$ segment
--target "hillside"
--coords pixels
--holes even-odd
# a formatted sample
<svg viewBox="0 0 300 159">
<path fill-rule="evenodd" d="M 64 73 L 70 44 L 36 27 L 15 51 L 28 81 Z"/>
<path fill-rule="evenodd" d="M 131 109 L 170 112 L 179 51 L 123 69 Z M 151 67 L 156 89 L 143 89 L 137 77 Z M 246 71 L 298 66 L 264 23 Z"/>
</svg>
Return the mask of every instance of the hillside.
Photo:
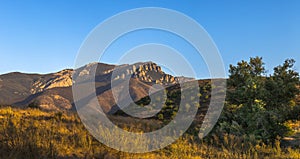
<svg viewBox="0 0 300 159">
<path fill-rule="evenodd" d="M 116 104 L 111 91 L 113 88 L 110 87 L 113 85 L 117 91 L 124 85 L 125 77 L 131 75 L 129 84 L 130 94 L 134 101 L 136 101 L 148 95 L 149 90 L 153 84 L 158 84 L 166 87 L 186 81 L 191 80 L 191 79 L 182 77 L 178 78 L 167 74 L 162 71 L 161 68 L 154 63 L 150 62 L 146 62 L 144 63 L 138 63 L 130 65 L 127 64 L 118 66 L 99 63 L 92 63 L 79 68 L 75 70 L 69 69 L 63 70 L 56 73 L 44 74 L 28 74 L 16 72 L 2 75 L 0 75 L 0 105 L 11 105 L 11 106 L 24 108 L 29 106 L 32 107 L 37 107 L 46 110 L 74 110 L 74 107 L 72 91 L 72 76 L 76 78 L 76 84 L 83 86 L 88 83 L 94 78 L 96 91 L 98 100 L 105 112 L 112 112 L 111 107 Z M 95 78 L 90 75 L 95 68 Z M 119 92 L 118 96 L 122 97 L 123 92 Z M 117 84 L 112 84 L 111 82 L 119 83 Z"/>
<path fill-rule="evenodd" d="M 250 66 L 243 60 L 243 65 L 231 66 L 229 79 L 225 80 L 216 79 L 212 80 L 194 80 L 182 77 L 174 77 L 163 72 L 159 66 L 151 62 L 117 66 L 98 63 L 93 63 L 74 70 L 69 69 L 46 75 L 15 73 L 0 75 L 0 94 L 2 105 L 13 105 L 8 107 L 4 106 L 0 107 L 0 158 L 151 158 L 296 158 L 300 158 L 299 145 L 299 115 L 300 111 L 299 80 L 298 73 L 292 71 L 292 61 L 285 61 L 284 65 L 275 68 L 276 72 L 269 76 L 259 72 L 263 70 L 259 58 L 250 58 Z M 85 91 L 85 86 L 90 84 L 95 80 L 96 97 L 110 121 L 123 130 L 140 133 L 152 132 L 174 122 L 175 117 L 181 116 L 179 123 L 192 115 L 191 108 L 196 107 L 196 116 L 191 125 L 179 140 L 161 150 L 142 154 L 133 154 L 117 151 L 107 147 L 91 136 L 82 123 L 86 119 L 76 113 L 73 101 L 72 86 L 77 85 L 84 96 L 78 100 L 84 105 L 76 108 L 78 112 L 83 108 L 88 108 L 92 112 L 100 110 L 90 101 L 94 100 L 89 91 Z M 203 139 L 198 139 L 198 134 L 206 118 L 207 110 L 211 108 L 213 115 L 218 108 L 213 105 L 208 107 L 211 102 L 212 94 L 217 98 L 213 102 L 223 102 L 222 98 L 225 92 L 228 93 L 223 111 L 212 131 Z M 126 138 L 122 134 L 118 136 L 100 131 L 103 138 L 108 139 L 119 139 L 123 142 L 139 147 L 140 142 Z M 121 110 L 117 105 L 111 92 L 116 89 L 116 99 L 126 103 L 127 95 L 135 101 Z M 132 116 L 126 112 L 136 113 L 135 103 L 146 112 L 139 112 L 143 119 Z M 226 82 L 228 90 L 224 90 L 219 87 L 218 82 Z M 153 84 L 165 89 L 156 89 L 148 95 L 149 90 L 153 89 Z M 122 88 L 128 84 L 129 94 Z M 97 127 L 104 123 L 100 120 L 95 123 Z M 179 109 L 185 114 L 180 116 Z M 217 92 L 212 92 L 212 88 L 216 88 Z M 163 103 L 162 107 L 157 107 L 159 103 Z M 156 114 L 149 117 L 147 113 Z M 96 76 L 90 76 L 94 71 Z M 200 89 L 195 92 L 195 86 Z M 154 139 L 150 142 L 158 142 Z M 129 83 L 125 82 L 129 78 Z"/>
</svg>

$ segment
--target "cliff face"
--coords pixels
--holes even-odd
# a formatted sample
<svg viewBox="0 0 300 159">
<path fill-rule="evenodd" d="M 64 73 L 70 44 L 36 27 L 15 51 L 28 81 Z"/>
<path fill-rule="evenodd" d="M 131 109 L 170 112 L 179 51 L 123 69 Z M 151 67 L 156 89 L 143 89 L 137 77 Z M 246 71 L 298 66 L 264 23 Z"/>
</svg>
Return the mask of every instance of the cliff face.
<svg viewBox="0 0 300 159">
<path fill-rule="evenodd" d="M 160 66 L 158 66 L 154 63 L 147 63 L 144 65 L 138 65 L 138 69 L 134 72 L 134 77 L 138 78 L 142 81 L 144 82 L 148 82 L 152 83 L 168 85 L 171 84 L 175 84 L 177 81 L 178 80 L 174 77 L 168 74 L 166 74 L 162 71 Z"/>
<path fill-rule="evenodd" d="M 68 87 L 72 86 L 72 76 L 73 70 L 62 70 L 62 71 L 55 73 L 54 73 L 50 79 L 44 79 L 43 76 L 42 76 L 32 84 L 32 89 L 30 90 L 31 94 L 34 94 L 45 91 L 45 90 L 58 87 Z"/>
<path fill-rule="evenodd" d="M 166 87 L 177 83 L 182 79 L 164 73 L 161 69 L 161 67 L 154 63 L 150 62 L 144 63 L 137 63 L 130 65 L 121 65 L 117 66 L 100 63 L 91 63 L 75 70 L 68 69 L 60 71 L 56 73 L 42 75 L 38 74 L 8 73 L 10 74 L 0 75 L 0 105 L 10 105 L 18 107 L 22 107 L 33 106 L 48 110 L 67 110 L 74 109 L 72 93 L 72 83 L 73 85 L 72 77 L 80 77 L 79 84 L 83 84 L 90 82 L 93 78 L 95 81 L 95 85 L 97 97 L 100 105 L 104 108 L 105 112 L 109 112 L 112 107 L 116 104 L 111 92 L 112 82 L 116 81 L 120 84 L 113 87 L 119 87 L 125 81 L 125 78 L 130 78 L 129 88 L 130 90 L 130 95 L 134 101 L 136 101 L 148 95 L 149 90 L 153 84 L 158 84 Z M 93 70 L 96 70 L 95 77 L 91 77 Z M 119 92 L 118 98 L 122 99 L 122 92 Z"/>
<path fill-rule="evenodd" d="M 166 85 L 175 84 L 178 82 L 177 78 L 172 76 L 168 74 L 166 74 L 162 71 L 160 66 L 157 66 L 157 64 L 151 62 L 148 62 L 144 63 L 138 63 L 131 65 L 126 65 L 117 67 L 117 72 L 118 72 L 114 79 L 124 79 L 129 75 L 131 75 L 132 78 L 135 78 L 143 82 L 151 84 L 157 84 Z"/>
</svg>

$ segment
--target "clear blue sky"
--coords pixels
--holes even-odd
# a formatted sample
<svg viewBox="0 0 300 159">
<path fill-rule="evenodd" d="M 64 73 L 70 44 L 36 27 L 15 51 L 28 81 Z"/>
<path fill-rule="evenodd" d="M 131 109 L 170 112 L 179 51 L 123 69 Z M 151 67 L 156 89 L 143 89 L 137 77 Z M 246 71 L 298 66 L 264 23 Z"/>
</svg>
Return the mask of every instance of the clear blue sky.
<svg viewBox="0 0 300 159">
<path fill-rule="evenodd" d="M 227 69 L 229 64 L 234 64 L 243 59 L 247 60 L 250 56 L 262 56 L 266 63 L 267 69 L 271 71 L 273 67 L 281 63 L 287 58 L 293 58 L 297 61 L 296 68 L 300 72 L 300 1 L 296 0 L 292 1 L 277 0 L 253 1 L 201 1 L 197 0 L 191 1 L 141 0 L 119 1 L 114 0 L 106 1 L 91 1 L 61 0 L 41 1 L 21 0 L 17 1 L 11 0 L 2 0 L 0 3 L 0 74 L 15 71 L 37 73 L 43 73 L 54 72 L 66 68 L 72 68 L 80 45 L 91 30 L 104 20 L 120 12 L 130 9 L 142 7 L 161 7 L 176 10 L 185 14 L 194 19 L 203 26 L 212 37 L 220 51 Z M 154 42 L 172 45 L 172 38 L 164 42 L 159 38 L 155 37 L 152 33 L 156 32 L 159 37 L 164 36 L 168 37 L 171 35 L 164 35 L 156 30 L 150 33 L 142 33 L 137 32 L 126 38 L 132 40 L 123 40 L 123 45 L 116 45 L 122 42 L 122 38 L 117 42 L 109 55 L 101 62 L 114 63 L 121 53 L 138 44 L 150 42 Z M 199 77 L 208 77 L 207 72 L 204 71 Z M 195 59 L 192 55 L 187 58 Z M 199 63 L 199 67 L 206 67 Z"/>
</svg>

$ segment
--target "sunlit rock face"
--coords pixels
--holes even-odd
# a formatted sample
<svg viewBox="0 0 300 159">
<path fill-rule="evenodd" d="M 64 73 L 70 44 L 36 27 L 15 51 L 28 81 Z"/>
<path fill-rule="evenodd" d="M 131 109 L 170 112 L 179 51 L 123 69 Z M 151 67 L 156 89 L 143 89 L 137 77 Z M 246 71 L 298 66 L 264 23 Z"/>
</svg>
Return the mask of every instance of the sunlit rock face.
<svg viewBox="0 0 300 159">
<path fill-rule="evenodd" d="M 109 112 L 116 103 L 112 93 L 112 82 L 116 81 L 120 83 L 117 89 L 121 89 L 127 77 L 130 77 L 129 90 L 130 88 L 130 95 L 134 101 L 136 101 L 144 97 L 149 95 L 149 90 L 153 84 L 158 84 L 167 87 L 189 79 L 184 77 L 174 77 L 163 72 L 160 66 L 152 62 L 137 63 L 133 64 L 113 65 L 94 62 L 96 63 L 91 63 L 76 69 L 66 69 L 55 73 L 45 74 L 26 74 L 17 72 L 1 75 L 0 76 L 0 105 L 10 105 L 18 107 L 26 107 L 30 105 L 47 110 L 74 110 L 72 87 L 75 78 L 80 80 L 76 80 L 76 84 L 84 86 L 87 83 L 94 81 L 96 91 L 97 99 L 105 112 Z M 121 90 L 117 96 L 121 99 L 123 98 Z"/>
<path fill-rule="evenodd" d="M 175 84 L 178 82 L 177 78 L 172 76 L 168 74 L 166 74 L 162 71 L 160 66 L 157 66 L 157 64 L 150 62 L 146 62 L 148 63 L 141 63 L 135 64 L 133 68 L 135 68 L 133 75 L 133 77 L 137 78 L 144 82 L 166 85 Z"/>
<path fill-rule="evenodd" d="M 45 90 L 58 87 L 68 87 L 72 86 L 72 75 L 73 71 L 71 70 L 66 69 L 59 72 L 53 74 L 53 77 L 49 79 L 45 79 L 42 77 L 33 83 L 32 88 L 30 91 L 32 95 L 33 94 L 44 91 Z"/>
</svg>

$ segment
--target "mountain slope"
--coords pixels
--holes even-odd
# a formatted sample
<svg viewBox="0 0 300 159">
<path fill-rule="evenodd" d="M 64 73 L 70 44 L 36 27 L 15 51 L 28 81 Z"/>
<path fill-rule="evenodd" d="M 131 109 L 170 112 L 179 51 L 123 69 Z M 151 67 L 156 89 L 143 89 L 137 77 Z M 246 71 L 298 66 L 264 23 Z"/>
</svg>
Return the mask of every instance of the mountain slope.
<svg viewBox="0 0 300 159">
<path fill-rule="evenodd" d="M 30 74 L 18 73 L 18 72 L 0 75 L 0 105 L 11 105 L 17 107 L 26 107 L 28 106 L 41 108 L 47 110 L 70 110 L 74 109 L 72 90 L 72 77 L 78 79 L 76 84 L 84 86 L 84 85 L 89 83 L 93 80 L 95 80 L 95 87 L 98 100 L 105 112 L 112 112 L 111 108 L 116 105 L 112 92 L 112 85 L 115 90 L 120 90 L 117 95 L 120 100 L 122 100 L 124 92 L 121 88 L 127 83 L 124 83 L 128 77 L 130 78 L 129 89 L 130 97 L 135 101 L 136 101 L 147 96 L 150 89 L 153 84 L 158 84 L 167 87 L 177 84 L 181 81 L 192 80 L 187 78 L 178 78 L 164 73 L 159 66 L 151 62 L 146 62 L 144 63 L 138 63 L 130 65 L 127 64 L 118 66 L 100 63 L 92 63 L 76 69 L 77 70 L 68 69 L 60 71 L 56 73 L 44 74 Z M 85 100 L 90 101 L 88 93 Z M 95 76 L 90 75 L 96 69 Z"/>
</svg>

